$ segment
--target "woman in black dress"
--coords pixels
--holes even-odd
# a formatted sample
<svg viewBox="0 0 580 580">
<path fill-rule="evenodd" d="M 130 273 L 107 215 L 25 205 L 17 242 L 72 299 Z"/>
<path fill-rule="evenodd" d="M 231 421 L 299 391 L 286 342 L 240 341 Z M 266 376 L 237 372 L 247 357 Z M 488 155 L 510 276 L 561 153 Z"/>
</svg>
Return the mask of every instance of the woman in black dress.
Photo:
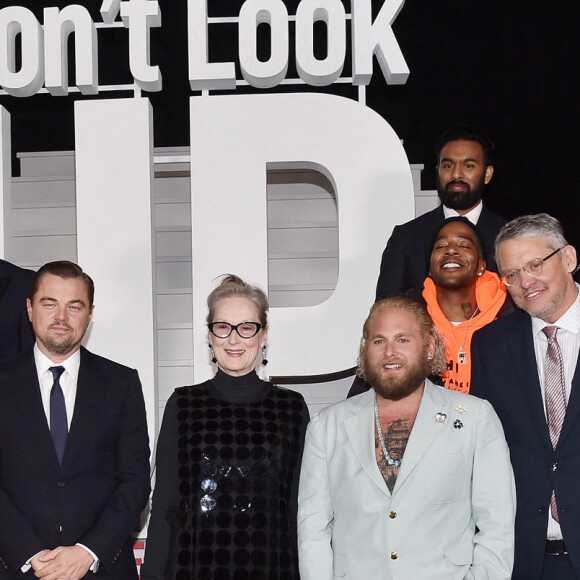
<svg viewBox="0 0 580 580">
<path fill-rule="evenodd" d="M 305 432 L 309 417 L 307 407 L 301 394 L 261 381 L 255 372 L 256 362 L 266 345 L 268 301 L 263 291 L 229 274 L 208 297 L 208 338 L 217 372 L 214 378 L 202 384 L 178 388 L 168 400 L 158 440 L 156 462 L 157 476 L 141 580 L 295 580 L 299 578 L 296 543 L 296 512 L 298 480 Z"/>
</svg>

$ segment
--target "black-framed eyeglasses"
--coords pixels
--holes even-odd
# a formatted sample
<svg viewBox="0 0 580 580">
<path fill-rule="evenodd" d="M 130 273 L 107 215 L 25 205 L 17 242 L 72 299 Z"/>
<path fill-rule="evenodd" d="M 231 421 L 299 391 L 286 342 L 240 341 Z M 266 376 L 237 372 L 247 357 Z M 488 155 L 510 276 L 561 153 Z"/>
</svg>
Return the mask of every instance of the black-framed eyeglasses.
<svg viewBox="0 0 580 580">
<path fill-rule="evenodd" d="M 208 328 L 213 335 L 219 338 L 228 338 L 234 329 L 240 337 L 248 339 L 254 337 L 259 332 L 262 327 L 261 323 L 253 322 L 243 322 L 236 325 L 221 321 L 216 321 L 218 322 L 209 323 Z"/>
<path fill-rule="evenodd" d="M 529 262 L 520 268 L 518 269 L 508 270 L 503 273 L 501 278 L 505 285 L 511 287 L 518 285 L 521 281 L 521 275 L 523 271 L 531 277 L 538 277 L 543 272 L 544 263 L 564 248 L 564 247 L 557 249 L 542 259 L 537 259 Z"/>
</svg>

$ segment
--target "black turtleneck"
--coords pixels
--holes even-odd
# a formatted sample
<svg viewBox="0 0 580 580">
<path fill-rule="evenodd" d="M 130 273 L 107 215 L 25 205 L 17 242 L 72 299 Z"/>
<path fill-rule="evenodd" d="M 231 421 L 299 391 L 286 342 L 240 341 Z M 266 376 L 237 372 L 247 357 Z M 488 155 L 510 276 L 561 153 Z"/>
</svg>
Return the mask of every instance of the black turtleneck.
<svg viewBox="0 0 580 580">
<path fill-rule="evenodd" d="M 254 370 L 243 376 L 232 376 L 219 369 L 216 376 L 208 382 L 208 388 L 215 396 L 221 400 L 233 403 L 249 403 L 261 400 L 269 393 L 272 386 L 270 383 L 262 381 Z"/>
</svg>

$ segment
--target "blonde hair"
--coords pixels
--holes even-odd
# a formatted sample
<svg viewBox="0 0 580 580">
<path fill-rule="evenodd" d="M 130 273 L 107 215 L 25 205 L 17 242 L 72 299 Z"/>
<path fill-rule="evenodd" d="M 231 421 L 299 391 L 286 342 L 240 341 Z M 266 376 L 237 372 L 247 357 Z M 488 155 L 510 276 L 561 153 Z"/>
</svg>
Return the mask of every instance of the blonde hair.
<svg viewBox="0 0 580 580">
<path fill-rule="evenodd" d="M 363 327 L 363 335 L 361 339 L 359 351 L 357 374 L 364 379 L 363 367 L 362 363 L 366 352 L 370 326 L 375 317 L 381 312 L 391 309 L 397 309 L 414 314 L 417 322 L 417 326 L 425 347 L 427 346 L 431 337 L 434 339 L 435 347 L 432 359 L 429 363 L 428 371 L 430 375 L 443 375 L 447 369 L 447 363 L 445 349 L 445 342 L 443 338 L 437 330 L 430 316 L 425 307 L 410 298 L 400 296 L 383 299 L 377 302 L 372 306 Z"/>
</svg>

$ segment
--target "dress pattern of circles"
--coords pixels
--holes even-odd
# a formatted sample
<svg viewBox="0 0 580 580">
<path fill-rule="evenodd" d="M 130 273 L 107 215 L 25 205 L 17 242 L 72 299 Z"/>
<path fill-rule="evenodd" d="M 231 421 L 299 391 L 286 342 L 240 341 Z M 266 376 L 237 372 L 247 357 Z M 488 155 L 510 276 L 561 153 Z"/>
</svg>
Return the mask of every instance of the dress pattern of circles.
<svg viewBox="0 0 580 580">
<path fill-rule="evenodd" d="M 250 402 L 232 402 L 221 399 L 209 382 L 199 386 L 185 387 L 176 390 L 178 480 L 179 522 L 177 531 L 173 531 L 175 546 L 170 549 L 177 561 L 171 566 L 175 580 L 295 580 L 299 577 L 296 544 L 296 512 L 298 477 L 308 413 L 305 402 L 300 394 L 261 382 L 263 396 Z M 157 508 L 154 496 L 153 511 Z"/>
</svg>

